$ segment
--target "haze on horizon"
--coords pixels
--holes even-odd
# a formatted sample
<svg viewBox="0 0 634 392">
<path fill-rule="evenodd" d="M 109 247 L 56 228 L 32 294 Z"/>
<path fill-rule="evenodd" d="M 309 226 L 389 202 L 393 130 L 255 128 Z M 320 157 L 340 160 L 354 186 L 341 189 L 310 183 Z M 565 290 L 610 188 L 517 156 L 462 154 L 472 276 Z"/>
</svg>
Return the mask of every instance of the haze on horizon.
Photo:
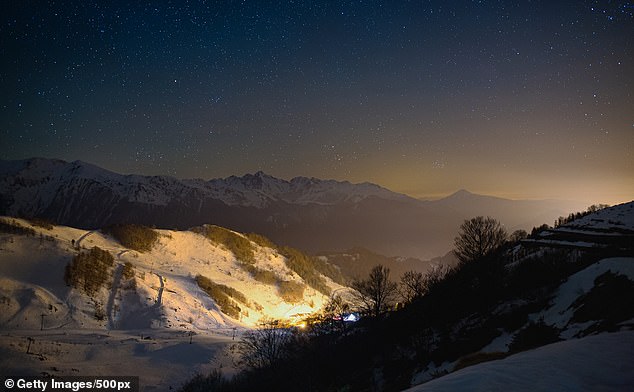
<svg viewBox="0 0 634 392">
<path fill-rule="evenodd" d="M 634 15 L 634 8 L 627 2 L 578 1 L 568 4 L 546 1 L 485 4 L 475 1 L 432 1 L 422 3 L 368 4 L 344 1 L 326 4 L 308 1 L 273 4 L 268 2 L 156 4 L 81 1 L 7 4 L 0 19 L 0 159 L 21 159 L 36 156 L 85 161 L 117 172 L 208 179 L 262 171 L 282 179 L 301 176 L 374 183 L 417 198 L 441 197 L 460 190 L 515 199 L 562 199 L 614 204 L 634 199 Z"/>
</svg>

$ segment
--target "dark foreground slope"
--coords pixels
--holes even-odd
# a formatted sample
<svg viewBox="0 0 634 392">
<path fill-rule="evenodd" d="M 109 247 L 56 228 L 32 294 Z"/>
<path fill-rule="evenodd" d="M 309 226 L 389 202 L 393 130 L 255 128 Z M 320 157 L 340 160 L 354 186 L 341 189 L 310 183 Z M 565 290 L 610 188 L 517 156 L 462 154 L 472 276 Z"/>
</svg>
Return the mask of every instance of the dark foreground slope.
<svg viewBox="0 0 634 392">
<path fill-rule="evenodd" d="M 491 256 L 458 265 L 432 286 L 427 295 L 397 311 L 391 312 L 380 318 L 366 318 L 354 325 L 315 328 L 312 333 L 294 334 L 283 357 L 264 368 L 247 370 L 230 382 L 217 377 L 199 378 L 185 387 L 187 391 L 199 390 L 204 383 L 213 390 L 243 391 L 254 387 L 278 390 L 312 390 L 397 391 L 417 385 L 426 391 L 425 383 L 462 369 L 464 374 L 474 375 L 470 380 L 479 380 L 478 389 L 488 390 L 497 386 L 501 379 L 488 377 L 484 367 L 471 367 L 484 362 L 504 360 L 511 365 L 524 357 L 520 354 L 539 347 L 577 365 L 567 377 L 576 381 L 575 388 L 589 391 L 596 384 L 612 391 L 631 380 L 631 365 L 622 363 L 624 352 L 607 343 L 599 364 L 608 369 L 618 364 L 625 370 L 605 372 L 616 378 L 609 380 L 597 373 L 591 358 L 583 359 L 584 348 L 597 343 L 591 337 L 619 333 L 614 339 L 607 337 L 599 341 L 625 339 L 622 343 L 630 346 L 634 341 L 634 302 L 634 250 L 632 243 L 616 247 L 590 246 L 574 239 L 573 223 L 559 229 L 572 234 L 566 247 L 549 244 L 509 244 Z M 589 230 L 593 224 L 607 236 L 618 236 L 634 227 L 634 202 L 608 209 L 577 222 Z M 547 375 L 536 374 L 545 389 L 558 389 L 557 379 Z M 619 232 L 611 231 L 602 224 L 617 225 Z M 505 383 L 512 383 L 515 372 L 510 372 Z M 547 349 L 551 345 L 563 341 L 568 344 Z M 572 348 L 578 341 L 579 349 Z"/>
</svg>

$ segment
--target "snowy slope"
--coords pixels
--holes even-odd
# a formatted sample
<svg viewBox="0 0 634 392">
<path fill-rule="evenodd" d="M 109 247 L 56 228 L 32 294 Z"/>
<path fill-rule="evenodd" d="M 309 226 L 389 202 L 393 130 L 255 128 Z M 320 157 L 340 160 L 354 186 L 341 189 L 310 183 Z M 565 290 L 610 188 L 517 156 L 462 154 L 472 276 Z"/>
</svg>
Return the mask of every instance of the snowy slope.
<svg viewBox="0 0 634 392">
<path fill-rule="evenodd" d="M 634 201 L 606 208 L 572 221 L 559 227 L 542 231 L 536 238 L 531 238 L 521 241 L 525 245 L 534 246 L 584 249 L 601 248 L 628 254 L 634 250 Z"/>
<path fill-rule="evenodd" d="M 259 283 L 239 267 L 234 254 L 200 235 L 189 231 L 158 230 L 159 240 L 150 252 L 142 253 L 127 249 L 112 238 L 98 231 L 89 231 L 60 226 L 49 229 L 32 225 L 24 220 L 0 217 L 5 222 L 16 222 L 24 228 L 35 231 L 33 236 L 0 231 L 0 369 L 2 374 L 29 376 L 140 376 L 141 391 L 166 391 L 176 389 L 197 374 L 206 374 L 219 369 L 228 377 L 237 371 L 238 352 L 235 345 L 242 335 L 266 318 L 292 322 L 298 320 L 297 316 L 318 312 L 329 298 L 309 287 L 305 289 L 303 299 L 297 303 L 287 303 L 280 296 L 276 287 Z M 77 252 L 75 246 L 81 247 L 83 252 L 95 246 L 107 251 L 115 258 L 111 279 L 97 292 L 90 296 L 79 290 L 68 287 L 64 282 L 64 269 Z M 202 274 L 215 282 L 236 289 L 246 296 L 250 305 L 238 304 L 242 310 L 238 319 L 227 316 L 209 296 L 199 288 L 195 280 L 196 274 Z M 283 257 L 276 250 L 253 244 L 256 267 L 276 273 L 284 281 L 303 282 L 301 278 L 287 267 Z M 130 281 L 122 278 L 122 265 L 127 262 L 134 266 L 136 288 L 131 288 Z M 342 287 L 325 278 L 326 284 L 335 290 Z M 102 309 L 104 319 L 95 318 L 97 305 Z"/>
<path fill-rule="evenodd" d="M 630 202 L 602 209 L 594 213 L 575 220 L 560 227 L 561 231 L 583 233 L 588 231 L 596 233 L 627 233 L 634 234 L 634 202 Z"/>
<path fill-rule="evenodd" d="M 556 343 L 511 356 L 501 360 L 475 365 L 421 385 L 408 389 L 409 392 L 441 391 L 532 391 L 629 391 L 634 384 L 634 331 L 616 332 Z"/>
<path fill-rule="evenodd" d="M 0 294 L 3 310 L 0 317 L 0 329 L 40 328 L 41 314 L 45 314 L 45 326 L 52 328 L 79 328 L 124 329 L 165 328 L 199 331 L 217 330 L 255 326 L 263 318 L 287 320 L 299 313 L 313 313 L 319 310 L 328 298 L 307 286 L 302 301 L 293 305 L 282 300 L 276 287 L 255 281 L 250 274 L 240 268 L 234 254 L 200 235 L 189 231 L 158 230 L 160 237 L 158 242 L 150 252 L 142 253 L 126 249 L 112 238 L 97 231 L 87 231 L 58 226 L 50 230 L 30 225 L 27 221 L 2 218 L 36 230 L 35 236 L 0 233 Z M 111 253 L 115 260 L 113 277 L 125 262 L 132 263 L 136 272 L 136 289 L 130 289 L 114 278 L 94 296 L 90 297 L 76 290 L 70 290 L 64 283 L 64 269 L 77 251 L 73 247 L 73 240 L 83 248 L 99 247 Z M 200 289 L 194 279 L 200 273 L 215 282 L 234 288 L 244 294 L 250 302 L 248 306 L 241 304 L 242 312 L 237 320 L 222 313 L 212 299 Z M 303 283 L 301 278 L 287 267 L 282 256 L 276 250 L 253 244 L 257 268 L 274 272 L 282 280 Z M 106 319 L 97 322 L 94 317 L 95 302 L 100 302 L 106 313 Z M 333 290 L 342 287 L 325 278 Z"/>
<path fill-rule="evenodd" d="M 631 330 L 634 320 L 625 315 L 615 329 L 621 332 L 577 339 L 605 321 L 598 319 L 579 323 L 574 321 L 573 315 L 583 302 L 578 301 L 603 284 L 596 279 L 608 272 L 634 282 L 634 257 L 615 257 L 601 260 L 570 276 L 555 290 L 553 296 L 543 309 L 528 316 L 529 323 L 543 322 L 547 326 L 555 327 L 559 332 L 559 338 L 566 341 L 508 357 L 502 360 L 472 366 L 431 381 L 434 375 L 452 371 L 458 362 L 446 362 L 438 366 L 431 363 L 413 377 L 412 384 L 421 384 L 409 390 L 414 391 L 499 391 L 563 390 L 569 391 L 584 390 L 596 390 L 593 386 L 617 391 L 622 385 L 632 385 L 634 366 L 631 360 L 634 356 L 634 334 Z M 524 327 L 510 333 L 503 333 L 481 349 L 480 353 L 508 353 L 513 336 Z M 606 303 L 604 307 L 613 307 L 618 304 Z M 618 298 L 605 299 L 618 302 Z M 625 365 L 624 358 L 630 358 Z"/>
<path fill-rule="evenodd" d="M 589 327 L 592 323 L 575 324 L 571 320 L 575 310 L 574 304 L 579 298 L 588 293 L 596 286 L 596 279 L 607 272 L 611 273 L 618 276 L 621 275 L 627 277 L 630 281 L 634 281 L 634 257 L 620 257 L 604 259 L 570 276 L 558 289 L 554 297 L 551 301 L 551 306 L 545 310 L 529 316 L 533 320 L 542 320 L 547 324 L 562 329 L 561 338 L 571 338 L 581 330 Z M 611 306 L 611 304 L 606 304 L 606 306 Z"/>
</svg>

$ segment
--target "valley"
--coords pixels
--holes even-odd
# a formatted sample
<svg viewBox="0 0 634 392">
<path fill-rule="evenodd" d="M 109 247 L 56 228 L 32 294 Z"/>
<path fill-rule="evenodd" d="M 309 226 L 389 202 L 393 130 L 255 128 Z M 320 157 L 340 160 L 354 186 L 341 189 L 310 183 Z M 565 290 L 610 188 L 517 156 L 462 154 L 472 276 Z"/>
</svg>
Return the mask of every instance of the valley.
<svg viewBox="0 0 634 392">
<path fill-rule="evenodd" d="M 46 376 L 91 375 L 139 375 L 142 391 L 178 389 L 197 390 L 199 384 L 223 386 L 222 381 L 237 376 L 230 389 L 256 385 L 287 390 L 307 377 L 314 380 L 316 389 L 329 388 L 329 381 L 314 373 L 317 368 L 336 376 L 337 386 L 362 391 L 380 386 L 381 390 L 424 389 L 437 385 L 459 385 L 480 369 L 479 377 L 493 377 L 486 385 L 497 384 L 495 363 L 508 364 L 527 356 L 524 351 L 540 347 L 564 355 L 577 355 L 576 342 L 583 348 L 616 333 L 629 343 L 634 315 L 627 299 L 634 291 L 634 203 L 595 207 L 566 219 L 552 219 L 557 225 L 540 224 L 529 232 L 506 230 L 528 219 L 556 213 L 555 202 L 513 201 L 476 195 L 463 191 L 436 202 L 419 202 L 372 185 L 298 179 L 287 182 L 261 173 L 195 184 L 210 196 L 194 196 L 200 202 L 192 215 L 178 213 L 192 207 L 190 202 L 181 205 L 193 182 L 160 177 L 120 176 L 85 164 L 34 160 L 4 164 L 3 201 L 4 211 L 32 218 L 0 217 L 0 350 L 6 354 L 0 364 L 3 373 Z M 511 224 L 499 226 L 504 236 L 492 253 L 461 261 L 452 251 L 426 260 L 406 256 L 386 256 L 376 251 L 386 243 L 404 251 L 435 242 L 439 249 L 450 249 L 448 233 L 458 234 L 476 208 L 488 213 L 498 212 Z M 247 343 L 266 330 L 282 333 L 287 342 L 270 366 L 249 373 Z M 362 283 L 378 266 L 384 267 L 392 292 L 374 314 L 369 313 Z M 257 227 L 293 242 L 333 247 L 310 255 L 250 231 L 241 232 L 201 221 L 208 215 L 237 227 L 249 216 L 250 227 Z M 269 384 L 268 372 L 275 374 L 276 364 L 287 366 L 286 379 Z M 147 217 L 153 222 L 196 225 L 173 229 L 146 227 Z M 77 227 L 53 224 L 49 217 L 80 222 Z M 616 385 L 629 382 L 626 374 L 615 372 Z M 346 352 L 358 353 L 356 362 L 343 361 Z M 609 387 L 613 381 L 595 377 L 592 382 Z M 214 206 L 206 215 L 205 199 Z M 54 199 L 65 200 L 63 211 Z"/>
</svg>

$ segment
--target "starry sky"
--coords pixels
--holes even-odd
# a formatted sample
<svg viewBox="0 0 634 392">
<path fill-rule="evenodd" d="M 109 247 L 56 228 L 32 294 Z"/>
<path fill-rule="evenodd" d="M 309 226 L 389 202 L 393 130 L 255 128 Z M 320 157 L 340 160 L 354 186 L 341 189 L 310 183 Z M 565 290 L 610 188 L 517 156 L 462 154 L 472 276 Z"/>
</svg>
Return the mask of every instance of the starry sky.
<svg viewBox="0 0 634 392">
<path fill-rule="evenodd" d="M 634 199 L 634 1 L 545 0 L 505 1 L 255 1 L 20 1 L 2 1 L 0 16 L 0 159 L 21 159 L 35 156 L 86 161 L 117 172 L 207 179 L 262 171 L 278 177 L 311 176 L 359 182 L 368 181 L 417 197 L 433 199 L 460 189 L 512 198 L 554 198 L 613 203 Z"/>
</svg>

